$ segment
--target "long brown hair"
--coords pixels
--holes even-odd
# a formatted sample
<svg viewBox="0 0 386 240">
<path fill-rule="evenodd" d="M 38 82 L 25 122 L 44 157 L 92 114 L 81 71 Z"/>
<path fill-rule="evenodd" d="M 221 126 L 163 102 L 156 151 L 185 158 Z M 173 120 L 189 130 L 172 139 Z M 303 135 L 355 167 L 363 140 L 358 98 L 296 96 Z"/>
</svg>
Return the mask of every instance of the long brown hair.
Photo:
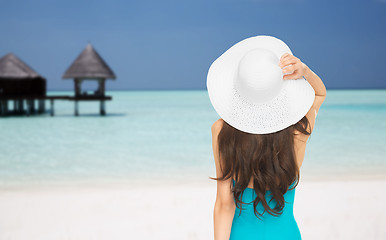
<svg viewBox="0 0 386 240">
<path fill-rule="evenodd" d="M 267 134 L 252 134 L 241 131 L 231 126 L 224 121 L 222 128 L 218 136 L 218 144 L 220 163 L 220 168 L 223 176 L 216 178 L 209 178 L 219 181 L 223 181 L 235 176 L 235 185 L 231 187 L 236 204 L 240 208 L 244 203 L 239 198 L 248 186 L 252 178 L 253 180 L 253 188 L 257 196 L 253 203 L 255 215 L 258 217 L 263 215 L 265 211 L 274 216 L 280 216 L 284 207 L 285 201 L 283 196 L 294 181 L 297 183 L 290 189 L 294 189 L 298 184 L 300 175 L 299 170 L 295 156 L 294 141 L 295 130 L 308 136 L 312 133 L 307 131 L 310 123 L 305 115 L 299 122 L 280 131 Z M 265 197 L 267 187 L 271 191 L 272 197 L 276 202 L 276 206 L 272 209 L 268 204 Z M 264 208 L 263 213 L 259 213 L 256 208 L 260 201 Z"/>
</svg>

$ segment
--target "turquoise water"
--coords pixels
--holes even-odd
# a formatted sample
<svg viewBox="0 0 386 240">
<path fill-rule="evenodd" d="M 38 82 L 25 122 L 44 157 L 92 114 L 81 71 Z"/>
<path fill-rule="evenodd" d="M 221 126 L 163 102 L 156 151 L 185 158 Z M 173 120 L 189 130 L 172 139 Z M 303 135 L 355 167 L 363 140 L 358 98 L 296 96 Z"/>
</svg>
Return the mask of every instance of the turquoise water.
<svg viewBox="0 0 386 240">
<path fill-rule="evenodd" d="M 1 143 L 0 148 L 0 185 L 15 184 L 80 181 L 149 181 L 206 181 L 209 176 L 216 176 L 211 146 L 211 125 L 218 117 L 211 105 L 206 91 L 112 91 L 107 94 L 113 96 L 113 100 L 106 103 L 107 116 L 98 116 L 99 104 L 95 102 L 80 103 L 80 117 L 73 117 L 73 101 L 55 101 L 55 116 L 45 115 L 0 118 Z M 314 132 L 309 141 L 301 173 L 304 178 L 315 178 L 351 176 L 363 177 L 370 176 L 386 176 L 386 90 L 328 90 L 326 101 L 319 111 Z M 47 95 L 72 94 L 71 92 L 49 92 Z"/>
</svg>

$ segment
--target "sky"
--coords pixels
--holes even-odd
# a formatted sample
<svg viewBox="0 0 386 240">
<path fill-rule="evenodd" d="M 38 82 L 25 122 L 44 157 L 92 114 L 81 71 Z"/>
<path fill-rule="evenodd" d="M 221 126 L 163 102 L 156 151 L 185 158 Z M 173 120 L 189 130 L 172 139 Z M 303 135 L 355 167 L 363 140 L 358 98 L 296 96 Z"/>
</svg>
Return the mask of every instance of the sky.
<svg viewBox="0 0 386 240">
<path fill-rule="evenodd" d="M 258 35 L 271 35 L 283 40 L 291 49 L 294 55 L 300 59 L 322 78 L 327 89 L 377 89 L 386 88 L 386 77 L 384 73 L 386 66 L 386 0 L 354 0 L 348 1 L 332 0 L 181 0 L 81 1 L 77 0 L 55 1 L 36 0 L 32 1 L 10 1 L 0 0 L 0 58 L 11 51 L 40 74 L 47 79 L 47 90 L 73 90 L 73 80 L 62 80 L 62 75 L 83 49 L 89 41 L 115 73 L 118 79 L 106 81 L 106 90 L 135 90 L 206 89 L 206 76 L 211 63 L 231 46 L 246 38 Z M 97 88 L 90 83 L 85 88 Z"/>
</svg>

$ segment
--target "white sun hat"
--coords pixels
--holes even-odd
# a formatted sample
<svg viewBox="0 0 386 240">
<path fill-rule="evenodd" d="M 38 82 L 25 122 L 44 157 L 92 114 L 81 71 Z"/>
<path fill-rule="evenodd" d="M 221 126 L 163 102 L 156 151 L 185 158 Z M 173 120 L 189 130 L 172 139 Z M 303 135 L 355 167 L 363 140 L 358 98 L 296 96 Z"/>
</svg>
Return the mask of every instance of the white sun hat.
<svg viewBox="0 0 386 240">
<path fill-rule="evenodd" d="M 286 53 L 292 54 L 291 50 L 284 42 L 277 38 L 270 36 L 261 36 L 246 38 L 234 45 L 214 61 L 210 67 L 207 77 L 207 88 L 210 100 L 214 108 L 220 117 L 227 123 L 235 128 L 244 132 L 255 134 L 266 134 L 276 132 L 284 129 L 296 123 L 304 117 L 312 106 L 315 96 L 314 88 L 302 77 L 298 79 L 290 80 L 284 80 L 282 70 L 279 66 L 279 61 L 282 55 Z"/>
</svg>

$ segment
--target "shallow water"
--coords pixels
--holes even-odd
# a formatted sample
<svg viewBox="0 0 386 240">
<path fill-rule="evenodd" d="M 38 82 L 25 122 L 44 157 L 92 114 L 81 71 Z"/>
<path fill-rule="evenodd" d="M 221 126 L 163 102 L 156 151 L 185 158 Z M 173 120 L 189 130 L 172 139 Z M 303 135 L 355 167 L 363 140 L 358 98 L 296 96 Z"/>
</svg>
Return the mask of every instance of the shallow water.
<svg viewBox="0 0 386 240">
<path fill-rule="evenodd" d="M 80 103 L 80 117 L 73 116 L 73 102 L 60 100 L 55 102 L 55 117 L 46 114 L 37 116 L 7 117 L 0 119 L 1 144 L 0 149 L 0 185 L 15 184 L 79 181 L 116 181 L 127 180 L 135 182 L 146 181 L 184 181 L 206 181 L 209 176 L 215 177 L 215 170 L 211 146 L 211 125 L 219 117 L 212 107 L 206 91 L 112 91 L 107 94 L 113 96 L 113 100 L 106 103 L 107 116 L 98 116 L 99 104 L 95 102 Z M 327 90 L 327 97 L 318 114 L 314 131 L 309 141 L 302 169 L 301 176 L 308 179 L 317 178 L 366 177 L 386 175 L 386 90 Z M 48 95 L 69 95 L 73 92 L 49 92 Z M 48 110 L 50 104 L 47 100 L 46 105 Z"/>
</svg>

